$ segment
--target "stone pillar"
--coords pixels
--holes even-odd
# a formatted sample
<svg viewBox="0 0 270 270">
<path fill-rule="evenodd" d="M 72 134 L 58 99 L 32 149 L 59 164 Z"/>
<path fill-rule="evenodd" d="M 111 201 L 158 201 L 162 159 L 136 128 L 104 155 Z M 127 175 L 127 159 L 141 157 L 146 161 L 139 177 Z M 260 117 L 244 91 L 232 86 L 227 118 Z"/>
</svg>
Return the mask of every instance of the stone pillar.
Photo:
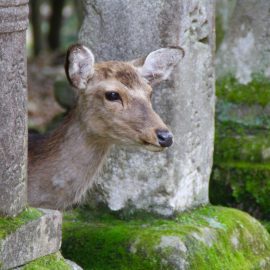
<svg viewBox="0 0 270 270">
<path fill-rule="evenodd" d="M 253 74 L 259 74 L 268 78 L 270 78 L 270 44 L 269 40 L 270 30 L 270 21 L 269 17 L 270 1 L 266 0 L 247 0 L 245 1 L 237 0 L 230 22 L 229 26 L 224 39 L 218 51 L 216 65 L 218 79 L 227 75 L 233 75 L 237 79 L 239 83 L 246 84 L 250 83 L 253 79 Z"/>
<path fill-rule="evenodd" d="M 26 58 L 25 49 L 26 29 L 28 25 L 28 0 L 0 0 L 0 16 L 1 20 L 0 27 L 0 117 L 0 215 L 14 216 L 23 210 L 27 200 L 26 196 L 27 148 L 27 101 L 26 68 Z"/>
<path fill-rule="evenodd" d="M 182 46 L 186 52 L 185 57 L 169 81 L 158 86 L 155 90 L 153 101 L 155 109 L 171 128 L 175 137 L 174 145 L 167 151 L 158 154 L 150 152 L 119 148 L 113 150 L 101 178 L 89 197 L 94 201 L 104 202 L 111 210 L 130 210 L 135 208 L 158 213 L 164 215 L 170 215 L 177 211 L 182 211 L 208 202 L 208 183 L 211 170 L 214 132 L 214 76 L 213 61 L 214 39 L 214 0 L 201 0 L 151 0 L 147 1 L 141 0 L 98 0 L 94 1 L 84 0 L 86 15 L 79 37 L 80 41 L 89 46 L 93 51 L 97 60 L 128 60 L 143 56 L 155 49 L 172 45 Z"/>
</svg>

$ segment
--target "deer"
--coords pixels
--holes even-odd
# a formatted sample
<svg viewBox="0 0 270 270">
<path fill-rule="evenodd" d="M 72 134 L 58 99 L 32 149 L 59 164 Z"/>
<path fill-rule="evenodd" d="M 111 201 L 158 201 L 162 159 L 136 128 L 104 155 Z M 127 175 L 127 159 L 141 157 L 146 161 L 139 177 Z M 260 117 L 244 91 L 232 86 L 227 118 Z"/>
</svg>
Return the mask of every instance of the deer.
<svg viewBox="0 0 270 270">
<path fill-rule="evenodd" d="M 173 134 L 160 117 L 153 109 L 151 104 L 152 88 L 155 84 L 168 79 L 173 70 L 184 56 L 184 50 L 180 47 L 161 48 L 150 53 L 145 57 L 126 62 L 120 61 L 111 61 L 95 63 L 95 58 L 92 52 L 86 45 L 76 44 L 69 48 L 66 55 L 65 70 L 67 79 L 76 92 L 77 97 L 74 108 L 70 110 L 61 124 L 53 132 L 43 135 L 29 135 L 28 150 L 28 201 L 31 206 L 53 209 L 64 210 L 82 202 L 87 192 L 93 185 L 108 153 L 113 145 L 123 145 L 140 147 L 153 152 L 159 152 L 171 146 L 173 142 Z"/>
</svg>

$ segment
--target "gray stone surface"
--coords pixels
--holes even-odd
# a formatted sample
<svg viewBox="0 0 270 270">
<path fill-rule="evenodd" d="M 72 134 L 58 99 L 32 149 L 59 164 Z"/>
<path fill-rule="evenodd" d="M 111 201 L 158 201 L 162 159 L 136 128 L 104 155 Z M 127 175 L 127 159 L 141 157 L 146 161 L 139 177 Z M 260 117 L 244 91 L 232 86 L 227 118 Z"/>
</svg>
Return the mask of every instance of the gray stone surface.
<svg viewBox="0 0 270 270">
<path fill-rule="evenodd" d="M 27 138 L 27 103 L 26 68 L 25 40 L 26 36 L 25 32 L 28 22 L 28 8 L 27 1 L 23 0 L 11 1 L 2 0 L 0 3 L 0 45 L 0 138 L 0 215 L 5 215 L 14 216 L 18 213 L 25 207 L 26 199 L 26 172 Z"/>
<path fill-rule="evenodd" d="M 229 28 L 221 45 L 217 55 L 217 76 L 221 77 L 230 73 L 235 75 L 239 82 L 245 84 L 251 81 L 253 73 L 261 73 L 270 78 L 270 44 L 269 40 L 270 18 L 269 14 L 270 6 L 270 1 L 266 0 L 245 0 L 247 1 L 238 0 L 235 7 L 230 23 Z"/>
<path fill-rule="evenodd" d="M 175 137 L 174 145 L 167 151 L 162 153 L 151 153 L 136 149 L 114 149 L 111 154 L 100 179 L 90 194 L 92 205 L 98 201 L 105 203 L 110 209 L 115 210 L 135 208 L 152 211 L 165 215 L 171 215 L 175 210 L 180 211 L 208 202 L 208 183 L 211 170 L 214 132 L 214 78 L 213 61 L 214 39 L 214 1 L 210 0 L 203 1 L 197 0 L 175 0 L 171 1 L 159 0 L 151 0 L 147 1 L 139 0 L 98 0 L 94 1 L 84 0 L 86 15 L 79 37 L 80 41 L 88 45 L 93 51 L 97 60 L 127 60 L 143 56 L 156 49 L 172 45 L 182 46 L 186 52 L 184 59 L 174 72 L 170 80 L 156 87 L 153 99 L 154 108 L 171 128 Z"/>
<path fill-rule="evenodd" d="M 5 238 L 0 240 L 0 263 L 1 261 L 0 269 L 4 270 L 17 267 L 18 266 L 23 265 L 42 256 L 44 256 L 58 251 L 60 247 L 61 243 L 61 234 L 62 216 L 60 212 L 51 210 L 39 209 L 45 214 L 41 217 L 24 225 L 18 229 L 13 233 L 9 235 Z"/>
</svg>

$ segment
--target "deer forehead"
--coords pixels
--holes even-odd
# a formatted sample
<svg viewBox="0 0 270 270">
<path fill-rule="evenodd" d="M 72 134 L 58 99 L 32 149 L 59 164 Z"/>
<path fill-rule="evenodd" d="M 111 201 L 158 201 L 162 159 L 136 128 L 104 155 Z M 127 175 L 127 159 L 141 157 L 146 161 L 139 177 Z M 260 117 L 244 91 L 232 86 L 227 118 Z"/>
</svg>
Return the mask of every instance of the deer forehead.
<svg viewBox="0 0 270 270">
<path fill-rule="evenodd" d="M 124 62 L 116 62 L 110 61 L 112 62 L 107 62 L 99 63 L 95 65 L 95 70 L 94 77 L 90 83 L 90 89 L 92 85 L 97 89 L 102 89 L 108 91 L 121 91 L 126 93 L 127 95 L 135 97 L 144 97 L 148 96 L 152 89 L 150 85 L 146 81 L 138 72 L 136 68 L 129 64 Z"/>
<path fill-rule="evenodd" d="M 107 79 L 118 81 L 127 87 L 127 88 L 134 89 L 147 85 L 145 79 L 141 76 L 136 68 L 130 64 L 125 62 L 111 61 L 110 62 L 106 62 L 100 63 L 95 65 L 95 77 L 99 80 L 109 80 Z"/>
</svg>

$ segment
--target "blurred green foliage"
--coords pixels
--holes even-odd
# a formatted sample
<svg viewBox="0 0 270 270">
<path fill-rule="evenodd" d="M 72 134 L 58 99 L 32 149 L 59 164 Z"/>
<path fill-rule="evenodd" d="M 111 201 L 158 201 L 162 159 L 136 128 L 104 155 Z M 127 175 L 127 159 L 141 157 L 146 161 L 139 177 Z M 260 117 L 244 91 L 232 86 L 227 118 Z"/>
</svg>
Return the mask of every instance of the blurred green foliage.
<svg viewBox="0 0 270 270">
<path fill-rule="evenodd" d="M 215 149 L 214 152 L 214 163 L 210 183 L 210 201 L 215 204 L 220 204 L 237 207 L 243 209 L 260 218 L 270 218 L 270 117 L 269 113 L 270 95 L 270 80 L 261 76 L 255 75 L 250 83 L 246 85 L 239 84 L 235 78 L 228 76 L 216 82 L 217 99 L 216 114 Z"/>
</svg>

